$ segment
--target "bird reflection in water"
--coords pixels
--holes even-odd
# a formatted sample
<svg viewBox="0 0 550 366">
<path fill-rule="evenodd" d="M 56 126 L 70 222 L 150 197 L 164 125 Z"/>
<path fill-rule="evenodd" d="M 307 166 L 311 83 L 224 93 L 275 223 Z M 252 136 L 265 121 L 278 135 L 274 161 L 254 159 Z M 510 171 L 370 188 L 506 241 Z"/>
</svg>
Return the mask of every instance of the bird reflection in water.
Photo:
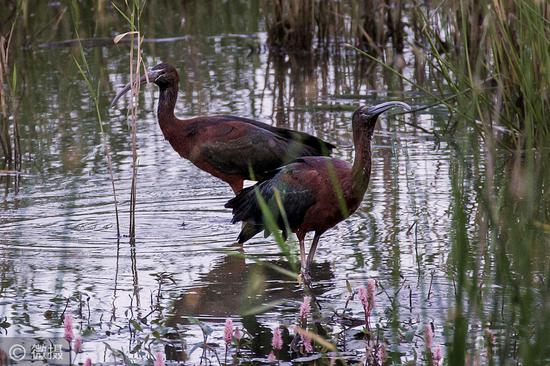
<svg viewBox="0 0 550 366">
<path fill-rule="evenodd" d="M 315 287 L 309 287 L 286 275 L 276 270 L 275 266 L 290 270 L 287 259 L 267 262 L 255 262 L 245 258 L 241 255 L 228 255 L 209 272 L 200 277 L 198 282 L 203 284 L 189 289 L 173 302 L 168 311 L 169 316 L 165 325 L 174 328 L 179 324 L 186 326 L 190 324 L 189 317 L 196 317 L 204 321 L 211 321 L 221 324 L 226 317 L 238 317 L 245 331 L 251 335 L 250 352 L 255 356 L 265 356 L 269 353 L 272 334 L 272 329 L 262 323 L 262 312 L 269 311 L 270 307 L 262 308 L 269 304 L 276 304 L 279 313 L 296 313 L 305 293 L 313 298 L 326 292 L 333 288 L 334 284 L 333 279 L 334 275 L 328 262 L 314 264 L 311 269 L 316 278 Z M 167 344 L 165 349 L 168 360 L 181 360 L 182 355 L 181 351 Z M 285 344 L 291 343 L 289 337 L 284 331 L 283 336 Z"/>
</svg>

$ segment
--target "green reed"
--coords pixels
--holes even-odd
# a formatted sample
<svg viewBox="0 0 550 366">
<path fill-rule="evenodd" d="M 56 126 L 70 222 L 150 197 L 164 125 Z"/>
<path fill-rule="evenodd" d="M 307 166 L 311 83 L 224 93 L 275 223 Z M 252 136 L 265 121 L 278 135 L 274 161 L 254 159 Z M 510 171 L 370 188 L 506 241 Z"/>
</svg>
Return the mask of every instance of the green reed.
<svg viewBox="0 0 550 366">
<path fill-rule="evenodd" d="M 488 1 L 461 1 L 446 9 L 440 8 L 436 17 L 427 18 L 424 14 L 420 18 L 423 23 L 424 35 L 429 42 L 429 52 L 432 57 L 432 64 L 456 91 L 468 90 L 462 97 L 457 99 L 459 110 L 470 111 L 468 119 L 462 122 L 469 123 L 476 119 L 486 134 L 492 134 L 495 125 L 505 126 L 510 132 L 507 142 L 508 146 L 528 149 L 548 145 L 548 137 L 550 129 L 547 116 L 550 111 L 550 50 L 549 45 L 550 7 L 545 3 L 532 0 L 515 0 L 510 2 Z M 441 52 L 450 45 L 441 39 L 455 40 L 454 51 Z"/>
<path fill-rule="evenodd" d="M 548 211 L 549 196 L 546 188 L 550 180 L 548 161 L 550 97 L 550 62 L 548 4 L 527 0 L 515 0 L 510 2 L 492 1 L 460 1 L 445 9 L 440 8 L 436 17 L 420 16 L 424 23 L 424 35 L 428 41 L 432 67 L 444 77 L 448 86 L 458 94 L 454 105 L 462 114 L 456 117 L 455 129 L 446 132 L 454 134 L 456 128 L 476 127 L 480 139 L 455 147 L 458 154 L 451 174 L 453 185 L 451 254 L 449 261 L 456 287 L 454 308 L 447 325 L 448 363 L 459 365 L 477 358 L 493 364 L 516 362 L 523 364 L 545 364 L 550 358 L 550 348 L 545 340 L 550 324 L 547 305 L 550 293 L 547 283 L 549 272 L 547 252 L 550 215 Z M 481 172 L 466 165 L 460 155 L 477 150 L 479 164 L 486 169 Z M 471 328 L 484 329 L 484 352 L 473 341 Z M 454 50 L 440 51 L 445 48 L 442 39 L 457 40 Z M 467 209 L 473 198 L 476 202 L 476 209 Z M 467 228 L 472 221 L 477 227 L 473 232 Z M 498 163 L 502 160 L 502 155 L 508 156 L 508 163 Z M 481 143 L 484 147 L 483 151 L 472 145 Z M 498 133 L 503 127 L 506 132 L 503 137 Z M 480 188 L 471 190 L 472 185 Z"/>
</svg>

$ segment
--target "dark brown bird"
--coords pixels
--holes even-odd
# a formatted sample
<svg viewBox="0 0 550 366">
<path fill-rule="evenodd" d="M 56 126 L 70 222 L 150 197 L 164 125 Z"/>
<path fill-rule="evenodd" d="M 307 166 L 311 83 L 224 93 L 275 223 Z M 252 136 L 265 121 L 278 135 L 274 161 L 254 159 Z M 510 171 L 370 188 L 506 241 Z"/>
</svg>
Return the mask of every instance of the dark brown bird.
<svg viewBox="0 0 550 366">
<path fill-rule="evenodd" d="M 153 68 L 138 81 L 142 83 L 149 79 L 160 87 L 158 110 L 158 122 L 165 138 L 182 157 L 189 160 L 196 166 L 229 184 L 235 194 L 242 190 L 244 180 L 263 180 L 272 176 L 276 169 L 302 156 L 329 155 L 334 145 L 305 133 L 272 126 L 250 119 L 226 115 L 204 116 L 187 119 L 179 119 L 174 114 L 178 91 L 179 76 L 175 68 L 169 64 L 161 63 Z M 111 106 L 115 104 L 119 98 L 131 89 L 131 85 L 127 84 L 112 101 Z"/>
<path fill-rule="evenodd" d="M 410 106 L 401 102 L 387 102 L 370 107 L 360 107 L 353 113 L 352 122 L 355 156 L 353 165 L 339 159 L 327 157 L 302 157 L 283 167 L 271 178 L 244 189 L 234 198 L 227 202 L 225 207 L 233 209 L 233 224 L 242 220 L 244 224 L 238 239 L 239 243 L 244 243 L 258 233 L 264 231 L 266 238 L 270 233 L 270 227 L 281 230 L 285 241 L 290 231 L 296 233 L 300 246 L 300 254 L 303 273 L 307 274 L 312 263 L 319 240 L 322 234 L 355 212 L 362 200 L 368 186 L 371 172 L 371 141 L 378 117 L 382 113 L 394 107 L 402 107 L 408 110 Z M 304 238 L 312 230 L 315 234 L 306 261 Z M 266 207 L 270 212 L 272 227 L 264 215 Z M 265 204 L 263 213 L 258 199 L 261 195 Z"/>
</svg>

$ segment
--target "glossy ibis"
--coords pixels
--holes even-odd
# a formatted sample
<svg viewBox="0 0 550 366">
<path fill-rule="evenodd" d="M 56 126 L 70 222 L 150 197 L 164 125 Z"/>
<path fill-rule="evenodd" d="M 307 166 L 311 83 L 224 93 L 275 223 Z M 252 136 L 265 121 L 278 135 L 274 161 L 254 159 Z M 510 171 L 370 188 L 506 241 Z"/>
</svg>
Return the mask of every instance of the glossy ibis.
<svg viewBox="0 0 550 366">
<path fill-rule="evenodd" d="M 352 123 L 355 154 L 353 165 L 339 159 L 327 157 L 302 157 L 279 169 L 273 177 L 242 190 L 237 196 L 226 203 L 225 207 L 233 209 L 233 224 L 242 220 L 243 226 L 238 239 L 239 243 L 244 243 L 258 233 L 264 231 L 266 237 L 270 234 L 269 227 L 257 198 L 262 197 L 272 216 L 285 241 L 289 231 L 296 233 L 300 246 L 300 256 L 303 273 L 307 275 L 312 262 L 321 235 L 356 211 L 362 200 L 368 186 L 371 172 L 371 141 L 378 117 L 382 113 L 394 107 L 402 107 L 409 110 L 410 106 L 401 102 L 386 102 L 375 106 L 358 108 L 353 114 Z M 306 261 L 304 239 L 307 233 L 312 231 L 315 233 Z"/>
<path fill-rule="evenodd" d="M 178 93 L 179 75 L 174 67 L 162 62 L 149 70 L 147 74 L 142 76 L 139 82 L 151 81 L 158 85 L 160 91 L 157 114 L 159 124 L 165 138 L 179 155 L 191 161 L 194 165 L 229 184 L 235 194 L 242 190 L 244 180 L 263 180 L 271 177 L 275 170 L 301 156 L 329 155 L 334 146 L 322 140 L 305 133 L 276 127 L 250 119 L 226 115 L 203 116 L 187 119 L 180 119 L 175 116 L 174 111 Z M 112 101 L 111 106 L 118 102 L 119 98 L 131 89 L 131 85 L 127 84 Z"/>
</svg>

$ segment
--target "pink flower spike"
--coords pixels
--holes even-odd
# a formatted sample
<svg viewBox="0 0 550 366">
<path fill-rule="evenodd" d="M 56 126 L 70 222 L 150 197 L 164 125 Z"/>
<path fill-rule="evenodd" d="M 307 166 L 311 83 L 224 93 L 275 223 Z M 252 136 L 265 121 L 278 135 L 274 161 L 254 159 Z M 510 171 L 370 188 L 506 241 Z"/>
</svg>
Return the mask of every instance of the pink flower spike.
<svg viewBox="0 0 550 366">
<path fill-rule="evenodd" d="M 242 338 L 242 334 L 239 328 L 240 327 L 236 327 L 235 331 L 234 332 L 234 336 L 239 342 Z"/>
<path fill-rule="evenodd" d="M 156 354 L 155 360 L 154 362 L 154 366 L 163 366 L 165 365 L 164 360 L 164 356 L 162 352 L 158 351 Z"/>
<path fill-rule="evenodd" d="M 385 345 L 383 344 L 381 344 L 378 349 L 377 354 L 377 356 L 379 364 L 384 364 L 384 362 L 386 358 L 386 354 Z"/>
<path fill-rule="evenodd" d="M 302 319 L 306 319 L 309 314 L 311 310 L 311 297 L 309 296 L 304 296 L 304 298 L 303 302 L 300 307 L 300 318 Z"/>
<path fill-rule="evenodd" d="M 361 302 L 365 310 L 365 312 L 368 308 L 368 303 L 367 290 L 363 287 L 362 287 L 358 289 L 358 295 Z"/>
<path fill-rule="evenodd" d="M 277 359 L 273 351 L 268 355 L 268 362 L 272 363 L 273 362 L 277 361 Z"/>
<path fill-rule="evenodd" d="M 70 343 L 74 338 L 73 327 L 73 320 L 71 315 L 70 314 L 66 314 L 64 318 L 64 336 L 66 340 Z"/>
<path fill-rule="evenodd" d="M 75 340 L 75 346 L 74 344 L 75 353 L 80 353 L 82 349 L 82 338 L 79 336 L 77 336 Z"/>
<path fill-rule="evenodd" d="M 282 349 L 283 342 L 280 329 L 279 327 L 276 327 L 274 331 L 273 330 L 272 345 L 273 350 L 278 350 Z"/>
<path fill-rule="evenodd" d="M 311 338 L 308 337 L 304 335 L 302 338 L 305 350 L 308 353 L 313 353 L 313 349 L 312 342 Z"/>
<path fill-rule="evenodd" d="M 369 312 L 373 309 L 375 304 L 376 290 L 376 282 L 374 279 L 371 279 L 367 280 L 367 298 L 369 306 Z"/>
<path fill-rule="evenodd" d="M 230 344 L 232 339 L 233 331 L 233 323 L 231 319 L 229 318 L 225 320 L 224 336 L 224 340 L 226 344 Z"/>
<path fill-rule="evenodd" d="M 425 327 L 424 331 L 425 333 L 425 344 L 427 349 L 430 350 L 431 350 L 433 343 L 433 333 L 432 328 L 430 324 L 427 324 Z"/>
<path fill-rule="evenodd" d="M 84 366 L 92 366 L 92 362 L 90 358 L 87 358 L 84 363 Z"/>
<path fill-rule="evenodd" d="M 432 356 L 434 363 L 434 365 L 439 365 L 439 364 L 442 359 L 442 351 L 440 346 L 435 346 L 433 351 Z"/>
</svg>

